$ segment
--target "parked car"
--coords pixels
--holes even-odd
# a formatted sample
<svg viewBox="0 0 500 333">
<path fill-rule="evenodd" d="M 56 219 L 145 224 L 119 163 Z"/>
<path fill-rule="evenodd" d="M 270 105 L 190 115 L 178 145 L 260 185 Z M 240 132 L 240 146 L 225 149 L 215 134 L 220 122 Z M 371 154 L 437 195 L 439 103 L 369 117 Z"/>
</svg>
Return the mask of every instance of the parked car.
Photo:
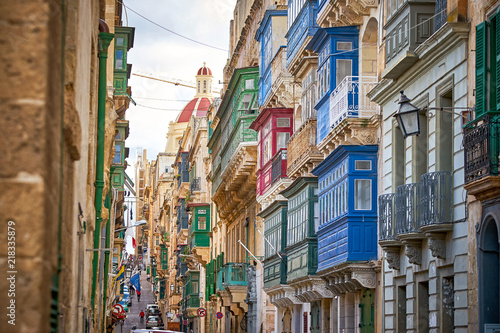
<svg viewBox="0 0 500 333">
<path fill-rule="evenodd" d="M 128 312 L 128 306 L 127 301 L 123 300 L 118 303 L 119 304 L 123 307 L 123 308 L 125 312 Z"/>
<path fill-rule="evenodd" d="M 158 305 L 156 304 L 147 304 L 146 309 L 147 314 L 150 315 L 161 315 L 161 313 Z"/>
<path fill-rule="evenodd" d="M 146 328 L 160 327 L 161 321 L 160 317 L 158 316 L 148 316 L 146 323 Z"/>
</svg>

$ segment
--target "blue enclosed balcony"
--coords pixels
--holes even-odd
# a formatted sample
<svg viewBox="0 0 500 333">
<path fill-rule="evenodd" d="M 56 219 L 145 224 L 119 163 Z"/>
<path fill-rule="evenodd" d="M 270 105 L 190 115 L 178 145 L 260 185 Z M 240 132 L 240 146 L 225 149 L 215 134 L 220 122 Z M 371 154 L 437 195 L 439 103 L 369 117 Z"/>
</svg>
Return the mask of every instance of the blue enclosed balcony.
<svg viewBox="0 0 500 333">
<path fill-rule="evenodd" d="M 255 39 L 259 42 L 260 48 L 259 57 L 260 55 L 260 62 L 259 67 L 260 71 L 259 84 L 259 105 L 263 105 L 270 93 L 272 84 L 276 78 L 272 76 L 280 73 L 273 73 L 271 65 L 275 56 L 281 48 L 286 46 L 286 40 L 284 36 L 286 29 L 286 19 L 287 11 L 283 9 L 278 9 L 283 6 L 271 6 L 266 11 L 256 34 Z"/>
<path fill-rule="evenodd" d="M 358 261 L 366 262 L 377 258 L 377 150 L 378 146 L 340 146 L 312 171 L 318 178 L 319 188 L 320 222 L 318 229 L 318 272 L 349 262 Z"/>
<path fill-rule="evenodd" d="M 301 56 L 308 42 L 316 32 L 319 26 L 316 24 L 317 6 L 318 0 L 289 0 L 288 5 L 288 30 L 286 35 L 287 43 L 287 68 L 292 62 L 296 62 Z"/>
</svg>

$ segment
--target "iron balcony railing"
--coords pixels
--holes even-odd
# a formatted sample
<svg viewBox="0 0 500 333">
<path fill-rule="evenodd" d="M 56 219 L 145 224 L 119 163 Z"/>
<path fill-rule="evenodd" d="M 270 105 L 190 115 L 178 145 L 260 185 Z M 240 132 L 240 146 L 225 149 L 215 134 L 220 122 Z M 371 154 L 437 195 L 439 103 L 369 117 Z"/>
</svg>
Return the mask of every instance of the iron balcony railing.
<svg viewBox="0 0 500 333">
<path fill-rule="evenodd" d="M 393 240 L 397 240 L 400 234 L 420 233 L 422 226 L 434 225 L 453 222 L 453 185 L 451 172 L 447 171 L 440 171 L 424 174 L 421 178 L 421 182 L 398 186 L 397 193 L 384 194 L 379 196 L 379 241 Z"/>
<path fill-rule="evenodd" d="M 200 191 L 200 187 L 201 177 L 197 177 L 193 178 L 190 184 L 190 190 L 193 191 Z"/>
<path fill-rule="evenodd" d="M 398 186 L 396 198 L 396 232 L 399 234 L 404 234 L 420 232 L 420 190 L 421 186 L 419 182 Z"/>
<path fill-rule="evenodd" d="M 388 194 L 380 195 L 378 199 L 379 203 L 379 218 L 380 222 L 379 229 L 379 240 L 393 240 L 397 239 L 397 234 L 395 226 L 396 220 L 396 195 L 397 194 L 393 193 Z"/>
<path fill-rule="evenodd" d="M 473 121 L 465 126 L 464 131 L 465 171 L 465 184 L 470 183 L 489 175 L 498 176 L 499 172 L 500 138 L 500 115 L 496 114 L 485 114 L 485 115 Z"/>
<path fill-rule="evenodd" d="M 374 88 L 377 83 L 377 77 L 350 76 L 346 76 L 331 94 L 330 97 L 330 127 L 333 128 L 337 126 L 340 122 L 346 118 L 369 118 L 378 112 L 378 106 L 367 97 L 367 93 Z"/>
<path fill-rule="evenodd" d="M 275 183 L 278 180 L 286 177 L 287 159 L 287 150 L 283 149 L 278 152 L 274 158 L 272 162 L 271 179 L 271 183 Z"/>
<path fill-rule="evenodd" d="M 441 171 L 424 174 L 421 178 L 421 226 L 453 222 L 453 217 L 452 178 L 451 172 L 447 171 Z"/>
</svg>

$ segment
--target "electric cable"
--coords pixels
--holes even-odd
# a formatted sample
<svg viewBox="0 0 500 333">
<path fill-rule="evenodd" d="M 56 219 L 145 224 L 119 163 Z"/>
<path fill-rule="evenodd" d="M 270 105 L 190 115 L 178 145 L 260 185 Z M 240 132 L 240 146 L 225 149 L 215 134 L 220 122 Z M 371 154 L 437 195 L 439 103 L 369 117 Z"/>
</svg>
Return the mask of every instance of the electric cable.
<svg viewBox="0 0 500 333">
<path fill-rule="evenodd" d="M 198 44 L 224 52 L 229 52 L 227 51 L 229 50 L 218 47 L 207 44 L 188 37 L 180 34 L 161 25 L 155 22 L 134 10 L 128 6 L 127 6 L 120 0 L 116 0 L 120 3 L 126 8 L 140 17 L 149 22 L 164 30 L 165 30 L 177 36 L 185 39 Z"/>
</svg>

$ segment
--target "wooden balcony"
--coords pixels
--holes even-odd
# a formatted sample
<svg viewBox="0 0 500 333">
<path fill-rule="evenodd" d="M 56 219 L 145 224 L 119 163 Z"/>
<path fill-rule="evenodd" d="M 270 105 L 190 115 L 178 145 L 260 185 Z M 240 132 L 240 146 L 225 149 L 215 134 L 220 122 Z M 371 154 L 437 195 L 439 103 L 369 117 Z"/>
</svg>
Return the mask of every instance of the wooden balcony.
<svg viewBox="0 0 500 333">
<path fill-rule="evenodd" d="M 316 119 L 310 119 L 299 128 L 292 136 L 288 142 L 287 149 L 288 154 L 287 159 L 287 174 L 289 178 L 294 179 L 301 176 L 312 176 L 311 171 L 316 166 L 323 160 L 323 156 L 318 149 L 316 145 L 317 131 L 317 123 Z"/>
</svg>

